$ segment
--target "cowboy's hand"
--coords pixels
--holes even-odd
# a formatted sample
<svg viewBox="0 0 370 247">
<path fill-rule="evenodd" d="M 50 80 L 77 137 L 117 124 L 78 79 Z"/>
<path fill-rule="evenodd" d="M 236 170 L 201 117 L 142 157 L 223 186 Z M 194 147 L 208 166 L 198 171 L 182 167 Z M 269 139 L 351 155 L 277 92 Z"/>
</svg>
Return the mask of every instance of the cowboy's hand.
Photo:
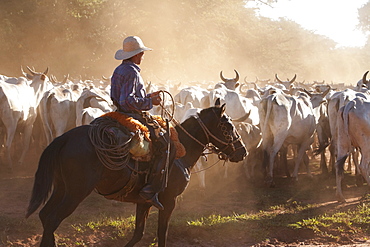
<svg viewBox="0 0 370 247">
<path fill-rule="evenodd" d="M 159 104 L 163 101 L 162 100 L 159 93 L 160 93 L 159 91 L 157 92 L 151 93 L 150 96 L 152 100 L 152 104 L 155 105 L 161 105 Z"/>
<path fill-rule="evenodd" d="M 156 96 L 160 94 L 162 92 L 160 91 L 156 91 L 148 94 L 150 98 L 151 97 Z"/>
</svg>

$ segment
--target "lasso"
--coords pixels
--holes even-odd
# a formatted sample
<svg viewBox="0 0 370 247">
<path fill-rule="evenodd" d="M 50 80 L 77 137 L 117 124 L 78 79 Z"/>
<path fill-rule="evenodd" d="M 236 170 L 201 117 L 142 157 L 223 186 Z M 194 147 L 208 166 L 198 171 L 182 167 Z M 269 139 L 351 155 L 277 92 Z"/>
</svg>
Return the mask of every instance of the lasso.
<svg viewBox="0 0 370 247">
<path fill-rule="evenodd" d="M 95 149 L 97 155 L 99 159 L 105 167 L 111 170 L 120 170 L 124 168 L 128 163 L 131 156 L 129 152 L 130 150 L 130 142 L 133 136 L 129 133 L 127 133 L 128 140 L 122 143 L 117 143 L 117 139 L 115 135 L 110 133 L 109 129 L 113 127 L 118 127 L 119 123 L 117 121 L 117 125 L 114 125 L 115 119 L 101 117 L 96 119 L 92 122 L 88 132 L 90 140 Z M 122 128 L 119 129 L 122 130 Z"/>
<path fill-rule="evenodd" d="M 163 90 L 158 91 L 161 93 L 162 93 L 162 97 L 163 101 L 164 102 L 160 103 L 161 111 L 161 115 L 162 119 L 167 119 L 169 123 L 170 122 L 174 119 L 175 106 L 175 102 L 173 97 L 170 92 Z M 168 110 L 164 104 L 165 104 L 165 94 L 169 95 L 171 102 L 172 108 L 171 106 L 171 111 Z M 167 116 L 169 117 L 168 119 L 166 118 Z"/>
</svg>

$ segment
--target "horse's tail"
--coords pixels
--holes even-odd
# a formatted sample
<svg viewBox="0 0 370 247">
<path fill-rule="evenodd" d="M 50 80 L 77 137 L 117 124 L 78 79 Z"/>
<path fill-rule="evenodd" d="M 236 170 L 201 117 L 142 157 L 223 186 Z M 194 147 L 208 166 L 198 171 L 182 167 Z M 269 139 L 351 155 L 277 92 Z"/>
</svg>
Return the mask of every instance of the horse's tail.
<svg viewBox="0 0 370 247">
<path fill-rule="evenodd" d="M 55 171 L 57 167 L 57 162 L 58 153 L 63 145 L 64 141 L 63 135 L 55 139 L 43 152 L 40 158 L 38 168 L 36 173 L 33 187 L 32 194 L 26 214 L 26 219 L 37 210 L 41 205 L 45 203 L 49 196 L 52 190 L 53 186 L 54 177 Z"/>
</svg>

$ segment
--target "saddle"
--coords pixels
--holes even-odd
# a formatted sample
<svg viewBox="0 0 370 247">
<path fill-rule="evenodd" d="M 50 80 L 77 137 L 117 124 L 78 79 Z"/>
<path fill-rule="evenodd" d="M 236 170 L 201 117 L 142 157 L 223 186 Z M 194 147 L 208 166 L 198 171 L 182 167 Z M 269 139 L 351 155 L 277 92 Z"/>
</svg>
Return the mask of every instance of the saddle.
<svg viewBox="0 0 370 247">
<path fill-rule="evenodd" d="M 138 120 L 123 113 L 119 112 L 109 112 L 91 122 L 92 127 L 89 134 L 91 142 L 92 142 L 97 152 L 99 158 L 106 167 L 112 170 L 117 170 L 122 169 L 124 165 L 126 165 L 129 159 L 131 158 L 137 161 L 150 161 L 153 155 L 152 150 L 152 142 L 149 129 Z M 170 125 L 170 137 L 176 149 L 176 160 L 186 154 L 185 148 L 178 139 L 178 135 L 176 129 Z M 164 130 L 166 127 L 166 122 L 159 116 L 151 116 Z"/>
<path fill-rule="evenodd" d="M 137 188 L 138 183 L 148 175 L 148 168 L 144 163 L 142 164 L 138 161 L 149 161 L 153 158 L 152 149 L 152 142 L 149 128 L 136 119 L 120 112 L 110 112 L 99 117 L 90 123 L 89 136 L 99 159 L 108 170 L 104 171 L 104 175 L 110 179 L 104 179 L 95 187 L 95 191 L 108 199 L 120 201 L 125 201 L 126 196 Z M 171 126 L 169 127 L 171 141 L 176 150 L 176 160 L 186 154 L 184 146 L 180 143 L 176 129 Z M 159 125 L 164 130 L 167 126 L 166 122 L 159 116 L 150 116 L 152 121 Z M 131 172 L 128 178 L 123 179 L 121 172 L 127 166 Z M 136 160 L 136 162 L 129 164 L 130 159 Z M 115 190 L 111 190 L 112 182 L 115 186 Z"/>
</svg>

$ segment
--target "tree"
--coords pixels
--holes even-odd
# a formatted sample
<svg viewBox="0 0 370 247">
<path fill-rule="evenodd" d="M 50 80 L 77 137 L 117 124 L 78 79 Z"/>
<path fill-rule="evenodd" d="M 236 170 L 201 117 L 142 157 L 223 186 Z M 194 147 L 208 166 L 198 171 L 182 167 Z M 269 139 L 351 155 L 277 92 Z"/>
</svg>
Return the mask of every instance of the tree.
<svg viewBox="0 0 370 247">
<path fill-rule="evenodd" d="M 369 31 L 370 31 L 370 1 L 364 5 L 360 8 L 358 9 L 358 13 L 359 25 L 362 30 L 366 32 Z"/>
</svg>

